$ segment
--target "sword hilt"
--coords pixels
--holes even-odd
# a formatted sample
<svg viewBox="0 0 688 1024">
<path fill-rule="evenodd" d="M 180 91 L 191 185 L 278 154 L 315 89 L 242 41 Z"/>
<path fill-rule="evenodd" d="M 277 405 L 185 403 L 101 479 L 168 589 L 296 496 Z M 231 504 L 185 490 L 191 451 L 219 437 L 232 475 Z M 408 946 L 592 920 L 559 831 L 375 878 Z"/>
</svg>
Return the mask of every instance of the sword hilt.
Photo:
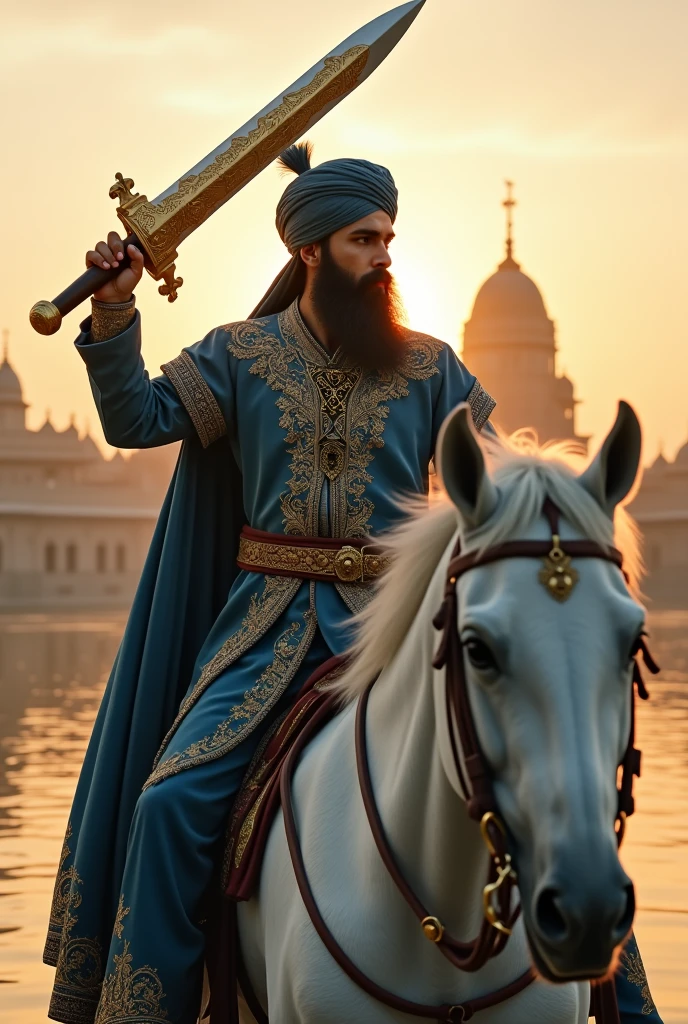
<svg viewBox="0 0 688 1024">
<path fill-rule="evenodd" d="M 30 323 L 38 333 L 48 336 L 57 332 L 61 326 L 63 317 L 74 309 L 130 265 L 127 248 L 132 243 L 144 254 L 146 268 L 152 275 L 165 282 L 158 289 L 160 294 L 167 297 L 169 302 L 176 301 L 178 288 L 183 284 L 183 279 L 175 277 L 175 266 L 173 262 L 157 273 L 151 265 L 151 255 L 145 239 L 141 240 L 136 233 L 130 231 L 123 243 L 124 257 L 116 268 L 104 269 L 92 266 L 53 300 L 40 300 L 30 310 Z M 115 184 L 109 190 L 110 199 L 119 199 L 118 215 L 127 228 L 127 212 L 148 202 L 146 197 L 133 192 L 134 181 L 117 172 Z"/>
<path fill-rule="evenodd" d="M 109 281 L 117 277 L 121 271 L 131 264 L 127 254 L 127 246 L 132 244 L 141 249 L 141 244 L 137 236 L 132 233 L 124 241 L 124 259 L 120 261 L 118 267 L 106 270 L 92 265 L 78 278 L 51 301 L 41 300 L 32 307 L 29 318 L 31 325 L 38 333 L 48 336 L 58 331 L 65 316 L 101 288 Z"/>
</svg>

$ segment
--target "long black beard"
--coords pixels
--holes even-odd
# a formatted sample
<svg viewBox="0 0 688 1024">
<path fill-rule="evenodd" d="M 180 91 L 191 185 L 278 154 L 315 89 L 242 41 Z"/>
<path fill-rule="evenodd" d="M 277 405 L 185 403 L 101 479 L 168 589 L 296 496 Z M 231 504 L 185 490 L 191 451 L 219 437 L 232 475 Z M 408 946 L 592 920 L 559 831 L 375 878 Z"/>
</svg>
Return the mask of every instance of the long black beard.
<svg viewBox="0 0 688 1024">
<path fill-rule="evenodd" d="M 403 307 L 397 292 L 394 280 L 386 269 L 373 270 L 358 280 L 340 267 L 332 256 L 326 241 L 322 247 L 322 260 L 312 284 L 311 295 L 314 310 L 326 332 L 328 344 L 333 350 L 341 348 L 348 362 L 365 370 L 388 372 L 397 368 L 403 359 L 405 340 Z"/>
</svg>

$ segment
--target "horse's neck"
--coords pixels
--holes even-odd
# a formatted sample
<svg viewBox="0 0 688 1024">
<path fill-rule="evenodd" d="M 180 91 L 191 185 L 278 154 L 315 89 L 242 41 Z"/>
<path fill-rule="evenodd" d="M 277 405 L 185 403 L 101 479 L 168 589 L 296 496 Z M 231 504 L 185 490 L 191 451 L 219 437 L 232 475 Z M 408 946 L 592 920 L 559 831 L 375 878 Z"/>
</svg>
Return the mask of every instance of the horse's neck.
<svg viewBox="0 0 688 1024">
<path fill-rule="evenodd" d="M 487 859 L 477 826 L 469 818 L 463 801 L 451 787 L 441 763 L 437 741 L 431 662 L 437 637 L 430 620 L 434 606 L 430 594 L 396 657 L 376 683 L 370 697 L 367 733 L 373 787 L 387 837 L 406 878 L 430 914 L 437 915 L 459 940 L 473 938 L 481 919 L 480 896 L 485 879 Z M 441 592 L 436 595 L 436 606 L 441 602 Z"/>
</svg>

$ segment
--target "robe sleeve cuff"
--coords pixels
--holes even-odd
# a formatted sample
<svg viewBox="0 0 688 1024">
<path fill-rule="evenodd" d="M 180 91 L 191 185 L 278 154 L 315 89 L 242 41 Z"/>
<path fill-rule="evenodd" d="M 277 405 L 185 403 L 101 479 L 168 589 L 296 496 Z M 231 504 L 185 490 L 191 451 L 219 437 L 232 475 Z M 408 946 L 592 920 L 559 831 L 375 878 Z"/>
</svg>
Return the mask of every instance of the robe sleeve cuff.
<svg viewBox="0 0 688 1024">
<path fill-rule="evenodd" d="M 100 342 L 108 340 L 120 334 L 132 324 L 135 316 L 135 296 L 128 301 L 121 303 L 103 303 L 92 298 L 91 337 L 93 342 Z"/>
<path fill-rule="evenodd" d="M 496 402 L 486 390 L 482 386 L 477 378 L 466 400 L 470 407 L 475 427 L 480 432 L 496 407 Z"/>
<path fill-rule="evenodd" d="M 185 350 L 178 357 L 162 365 L 161 369 L 171 382 L 193 423 L 203 447 L 205 448 L 227 433 L 227 426 L 219 405 L 212 391 L 190 355 Z"/>
<path fill-rule="evenodd" d="M 140 314 L 135 312 L 134 317 L 128 327 L 107 340 L 97 341 L 93 338 L 91 316 L 81 323 L 81 333 L 75 341 L 75 347 L 86 365 L 90 376 L 100 389 L 106 391 L 114 391 L 125 386 L 131 375 L 133 369 L 137 368 L 141 359 L 140 324 Z"/>
</svg>

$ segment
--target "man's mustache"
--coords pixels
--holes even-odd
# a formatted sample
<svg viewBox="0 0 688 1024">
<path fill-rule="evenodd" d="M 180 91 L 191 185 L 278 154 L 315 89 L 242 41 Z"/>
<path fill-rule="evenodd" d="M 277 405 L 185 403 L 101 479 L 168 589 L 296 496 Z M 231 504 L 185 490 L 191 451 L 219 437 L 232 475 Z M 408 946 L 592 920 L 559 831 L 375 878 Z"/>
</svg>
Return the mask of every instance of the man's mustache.
<svg viewBox="0 0 688 1024">
<path fill-rule="evenodd" d="M 365 274 L 359 281 L 359 288 L 365 290 L 376 285 L 383 284 L 388 291 L 392 285 L 394 280 L 389 271 L 383 268 L 379 268 Z"/>
</svg>

